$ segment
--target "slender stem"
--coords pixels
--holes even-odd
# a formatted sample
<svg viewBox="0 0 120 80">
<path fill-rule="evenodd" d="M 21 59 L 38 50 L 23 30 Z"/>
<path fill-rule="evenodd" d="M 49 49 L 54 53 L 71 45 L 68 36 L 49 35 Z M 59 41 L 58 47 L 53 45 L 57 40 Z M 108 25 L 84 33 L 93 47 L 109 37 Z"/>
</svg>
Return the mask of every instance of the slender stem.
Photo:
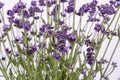
<svg viewBox="0 0 120 80">
<path fill-rule="evenodd" d="M 76 0 L 74 0 L 74 7 L 73 18 L 73 33 L 75 30 L 75 10 L 76 4 Z"/>
<path fill-rule="evenodd" d="M 46 0 L 46 8 L 47 20 L 48 25 L 49 23 L 49 9 L 48 4 L 48 0 Z"/>
<path fill-rule="evenodd" d="M 105 56 L 109 46 L 112 40 L 113 39 L 109 40 L 109 41 L 106 48 L 102 57 L 104 59 Z M 116 22 L 114 29 L 115 30 L 119 21 L 120 17 L 120 13 L 119 15 Z M 113 37 L 113 36 L 112 35 L 112 37 Z"/>
<path fill-rule="evenodd" d="M 113 22 L 119 10 L 119 7 L 116 12 L 111 21 L 107 28 L 108 30 L 109 28 Z M 102 43 L 101 43 L 97 52 L 94 59 L 96 60 L 100 50 Z M 95 61 L 94 63 L 91 67 L 89 74 L 89 76 L 95 64 Z M 106 35 L 103 35 L 100 41 L 103 42 L 104 36 Z"/>
<path fill-rule="evenodd" d="M 103 75 L 105 74 L 108 69 L 109 66 L 111 62 L 116 50 L 119 44 L 119 40 L 118 40 L 115 47 L 113 52 L 110 58 L 106 68 L 104 72 L 103 71 Z M 102 75 L 100 80 L 102 79 L 103 76 Z"/>
</svg>

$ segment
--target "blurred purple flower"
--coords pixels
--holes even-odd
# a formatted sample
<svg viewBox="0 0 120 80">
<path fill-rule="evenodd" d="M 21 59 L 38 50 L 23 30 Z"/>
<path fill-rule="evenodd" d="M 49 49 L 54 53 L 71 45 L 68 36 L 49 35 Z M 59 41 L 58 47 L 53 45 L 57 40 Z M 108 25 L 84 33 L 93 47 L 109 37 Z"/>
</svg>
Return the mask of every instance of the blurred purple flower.
<svg viewBox="0 0 120 80">
<path fill-rule="evenodd" d="M 87 47 L 87 51 L 86 58 L 87 56 L 87 61 L 90 66 L 93 65 L 94 61 L 94 56 L 95 52 L 94 54 L 94 48 L 93 47 L 89 47 L 88 49 Z"/>
<path fill-rule="evenodd" d="M 14 12 L 12 10 L 8 10 L 7 13 L 7 15 L 12 16 L 14 16 Z"/>
<path fill-rule="evenodd" d="M 5 61 L 7 59 L 4 57 L 2 57 L 1 60 Z"/>
<path fill-rule="evenodd" d="M 98 6 L 99 12 L 100 10 L 100 15 L 104 16 L 105 14 L 110 15 L 115 14 L 115 10 L 113 6 L 109 4 L 103 4 L 100 6 Z"/>
<path fill-rule="evenodd" d="M 19 19 L 15 19 L 13 22 L 15 27 L 19 28 L 23 28 L 23 24 L 21 20 Z"/>
<path fill-rule="evenodd" d="M 0 0 L 0 9 L 4 6 L 4 2 L 3 4 Z"/>
<path fill-rule="evenodd" d="M 7 53 L 11 53 L 13 51 L 9 50 L 9 48 L 6 48 L 5 51 Z"/>
<path fill-rule="evenodd" d="M 28 47 L 29 48 L 28 55 L 36 52 L 37 50 L 37 46 L 36 45 L 33 45 Z"/>
<path fill-rule="evenodd" d="M 95 28 L 94 26 L 95 31 L 99 32 L 101 29 L 102 28 L 100 24 L 95 24 Z"/>
<path fill-rule="evenodd" d="M 60 56 L 61 57 L 59 53 L 53 53 L 53 57 L 57 60 L 60 60 Z"/>
<path fill-rule="evenodd" d="M 69 6 L 71 5 L 67 6 L 67 9 L 66 7 L 65 11 L 70 14 L 71 13 L 74 11 L 74 6 Z"/>
<path fill-rule="evenodd" d="M 22 12 L 20 11 L 26 8 L 26 3 L 20 2 L 20 1 L 16 4 L 15 5 L 13 8 L 14 13 L 16 13 L 20 14 Z"/>
<path fill-rule="evenodd" d="M 45 0 L 39 0 L 39 5 L 41 6 L 45 6 Z"/>
<path fill-rule="evenodd" d="M 37 4 L 38 3 L 34 0 L 32 0 L 31 3 L 32 6 L 36 6 Z"/>
<path fill-rule="evenodd" d="M 28 31 L 32 28 L 31 27 L 30 20 L 29 22 L 28 20 L 23 23 L 23 28 Z"/>
<path fill-rule="evenodd" d="M 75 41 L 77 37 L 77 35 L 72 33 L 68 35 L 68 41 L 72 42 L 71 43 Z"/>
<path fill-rule="evenodd" d="M 24 18 L 29 18 L 30 16 L 27 10 L 23 10 L 23 14 Z"/>
<path fill-rule="evenodd" d="M 63 3 L 68 1 L 66 0 L 60 0 L 60 2 L 64 2 Z"/>
<path fill-rule="evenodd" d="M 10 25 L 6 24 L 2 27 L 3 29 L 3 31 L 5 31 L 9 29 L 10 29 Z"/>
</svg>

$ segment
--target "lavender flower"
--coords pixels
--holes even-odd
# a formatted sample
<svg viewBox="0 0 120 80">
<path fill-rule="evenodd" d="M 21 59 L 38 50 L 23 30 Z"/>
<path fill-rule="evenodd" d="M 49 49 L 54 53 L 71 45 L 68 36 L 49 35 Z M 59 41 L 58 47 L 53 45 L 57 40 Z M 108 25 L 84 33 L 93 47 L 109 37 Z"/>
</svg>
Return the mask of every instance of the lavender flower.
<svg viewBox="0 0 120 80">
<path fill-rule="evenodd" d="M 39 5 L 41 6 L 45 6 L 45 0 L 39 0 Z"/>
<path fill-rule="evenodd" d="M 76 14 L 80 16 L 80 15 L 84 15 L 83 14 L 88 12 L 89 10 L 89 4 L 84 4 L 83 6 L 82 4 L 82 8 L 81 6 L 79 10 Z"/>
<path fill-rule="evenodd" d="M 46 47 L 46 43 L 39 42 L 41 43 L 38 44 L 38 48 L 45 48 Z"/>
<path fill-rule="evenodd" d="M 114 5 L 115 8 L 118 8 L 120 5 L 120 1 L 118 0 L 110 0 L 110 4 L 113 5 Z"/>
<path fill-rule="evenodd" d="M 68 39 L 71 43 L 75 41 L 77 37 L 77 35 L 72 33 L 68 35 Z"/>
<path fill-rule="evenodd" d="M 66 7 L 68 8 L 64 10 L 66 11 L 66 12 L 70 14 L 71 13 L 74 11 L 74 7 L 70 5 Z"/>
<path fill-rule="evenodd" d="M 117 63 L 116 62 L 112 62 L 111 64 L 114 68 L 117 67 Z"/>
<path fill-rule="evenodd" d="M 99 24 L 95 24 L 95 28 L 94 26 L 95 31 L 99 32 L 101 29 L 101 25 Z"/>
<path fill-rule="evenodd" d="M 87 46 L 91 44 L 92 42 L 88 39 L 85 40 L 85 45 Z"/>
<path fill-rule="evenodd" d="M 6 24 L 3 26 L 3 31 L 6 31 L 10 29 L 10 25 Z"/>
<path fill-rule="evenodd" d="M 17 2 L 19 3 L 15 4 L 14 8 L 13 6 L 13 11 L 14 13 L 18 13 L 20 16 L 21 10 L 22 10 L 26 8 L 26 4 L 22 2 Z"/>
<path fill-rule="evenodd" d="M 57 60 L 60 60 L 61 57 L 59 53 L 53 53 L 53 57 Z"/>
<path fill-rule="evenodd" d="M 28 55 L 36 52 L 37 50 L 37 46 L 36 45 L 33 45 L 28 47 L 29 48 Z"/>
<path fill-rule="evenodd" d="M 38 3 L 34 0 L 32 2 L 31 0 L 31 5 L 34 6 L 38 5 L 36 4 Z"/>
<path fill-rule="evenodd" d="M 60 0 L 60 2 L 64 2 L 63 3 L 67 2 L 67 0 Z"/>
<path fill-rule="evenodd" d="M 103 64 L 105 64 L 109 62 L 105 59 L 103 59 L 100 61 L 98 61 L 98 64 L 100 64 L 100 62 Z"/>
<path fill-rule="evenodd" d="M 7 13 L 7 15 L 12 16 L 10 17 L 14 16 L 14 12 L 12 10 L 8 10 Z"/>
<path fill-rule="evenodd" d="M 29 18 L 30 16 L 29 12 L 27 10 L 23 10 L 23 14 L 24 18 Z"/>
<path fill-rule="evenodd" d="M 7 59 L 4 57 L 2 57 L 1 60 L 5 61 Z"/>
<path fill-rule="evenodd" d="M 15 27 L 19 28 L 23 28 L 23 24 L 21 20 L 19 19 L 14 19 L 14 21 L 13 22 Z"/>
<path fill-rule="evenodd" d="M 93 65 L 94 61 L 94 56 L 95 52 L 94 54 L 94 48 L 90 47 L 88 48 L 87 49 L 87 61 L 90 66 Z"/>
<path fill-rule="evenodd" d="M 7 53 L 11 53 L 13 51 L 9 50 L 9 48 L 6 48 L 5 51 Z"/>
<path fill-rule="evenodd" d="M 55 27 L 53 27 L 49 24 L 44 24 L 46 25 L 42 25 L 39 30 L 40 30 L 40 33 L 42 36 L 43 32 L 46 32 L 51 30 Z"/>
<path fill-rule="evenodd" d="M 4 5 L 4 3 L 0 2 L 0 10 Z"/>
<path fill-rule="evenodd" d="M 29 21 L 28 20 L 23 23 L 23 28 L 27 31 L 29 31 L 31 29 L 31 25 Z"/>
<path fill-rule="evenodd" d="M 98 6 L 98 8 L 100 12 L 100 13 L 103 17 L 105 14 L 110 15 L 115 14 L 115 10 L 113 6 L 108 4 L 103 4 L 105 5 Z"/>
</svg>

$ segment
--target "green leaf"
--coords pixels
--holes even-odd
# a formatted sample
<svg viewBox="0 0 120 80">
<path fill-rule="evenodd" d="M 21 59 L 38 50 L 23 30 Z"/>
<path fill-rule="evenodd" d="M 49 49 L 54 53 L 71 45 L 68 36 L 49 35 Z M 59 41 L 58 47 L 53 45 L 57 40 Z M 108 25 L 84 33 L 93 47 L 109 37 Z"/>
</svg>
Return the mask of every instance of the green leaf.
<svg viewBox="0 0 120 80">
<path fill-rule="evenodd" d="M 52 46 L 50 42 L 47 50 L 49 54 L 50 53 L 52 52 Z"/>
<path fill-rule="evenodd" d="M 10 69 L 10 72 L 9 73 L 11 78 L 13 75 L 11 68 Z"/>
<path fill-rule="evenodd" d="M 107 36 L 107 39 L 112 40 L 112 37 Z"/>
<path fill-rule="evenodd" d="M 97 72 L 101 70 L 101 68 L 102 64 L 100 63 L 99 65 L 96 61 L 96 70 L 95 71 Z"/>
<path fill-rule="evenodd" d="M 22 54 L 23 52 L 19 44 L 17 43 L 16 45 L 19 53 Z"/>
<path fill-rule="evenodd" d="M 41 17 L 42 22 L 45 24 L 46 24 L 45 20 Z"/>
<path fill-rule="evenodd" d="M 34 19 L 31 24 L 32 26 L 34 23 Z"/>
<path fill-rule="evenodd" d="M 89 76 L 86 77 L 82 80 L 93 80 L 93 78 L 90 74 Z"/>
</svg>

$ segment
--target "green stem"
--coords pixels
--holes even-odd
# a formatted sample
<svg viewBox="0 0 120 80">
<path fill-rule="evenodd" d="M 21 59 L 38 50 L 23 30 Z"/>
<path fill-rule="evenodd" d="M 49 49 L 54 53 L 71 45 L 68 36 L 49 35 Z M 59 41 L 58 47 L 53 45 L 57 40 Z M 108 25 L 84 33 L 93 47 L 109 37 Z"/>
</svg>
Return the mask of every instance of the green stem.
<svg viewBox="0 0 120 80">
<path fill-rule="evenodd" d="M 109 41 L 106 48 L 102 57 L 104 59 L 105 56 L 109 46 L 112 40 L 113 39 L 109 40 Z M 119 21 L 120 17 L 120 13 L 119 15 L 116 22 L 114 29 L 115 30 Z M 113 37 L 113 36 L 112 35 L 112 37 Z"/>
<path fill-rule="evenodd" d="M 110 58 L 106 68 L 104 72 L 103 71 L 103 75 L 105 74 L 108 69 L 109 66 L 111 62 L 116 50 L 119 44 L 119 40 L 118 40 L 115 47 L 113 52 Z M 100 80 L 102 79 L 103 76 L 102 75 Z"/>
<path fill-rule="evenodd" d="M 107 28 L 108 30 L 109 28 L 113 22 L 119 10 L 119 7 L 116 12 L 111 21 Z M 101 43 L 97 52 L 94 59 L 96 60 L 100 50 L 102 43 Z M 92 65 L 88 75 L 90 75 L 91 72 L 95 64 L 95 61 L 93 65 Z M 103 41 L 105 35 L 103 35 L 100 41 L 100 42 L 104 42 Z"/>
<path fill-rule="evenodd" d="M 74 0 L 74 7 L 73 18 L 73 33 L 75 30 L 75 10 L 76 4 L 76 0 Z"/>
</svg>

